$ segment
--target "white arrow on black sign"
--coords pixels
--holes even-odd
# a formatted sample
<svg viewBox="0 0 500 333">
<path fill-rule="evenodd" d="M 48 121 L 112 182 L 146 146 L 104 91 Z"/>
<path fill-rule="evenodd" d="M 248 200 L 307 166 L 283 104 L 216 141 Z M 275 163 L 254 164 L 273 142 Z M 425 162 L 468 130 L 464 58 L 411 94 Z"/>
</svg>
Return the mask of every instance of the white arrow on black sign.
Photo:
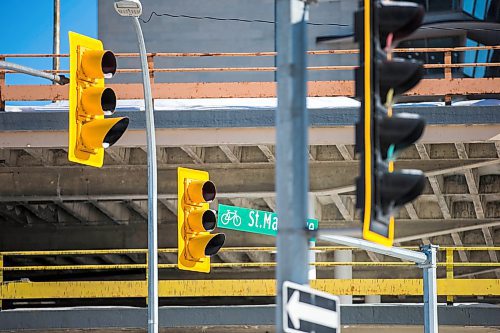
<svg viewBox="0 0 500 333">
<path fill-rule="evenodd" d="M 339 301 L 338 297 L 330 294 L 313 289 L 307 286 L 285 281 L 283 285 L 283 325 L 284 331 L 288 333 L 305 332 L 325 332 L 336 333 L 340 332 L 339 321 L 340 316 L 339 309 Z M 302 300 L 300 294 L 303 294 Z"/>
</svg>

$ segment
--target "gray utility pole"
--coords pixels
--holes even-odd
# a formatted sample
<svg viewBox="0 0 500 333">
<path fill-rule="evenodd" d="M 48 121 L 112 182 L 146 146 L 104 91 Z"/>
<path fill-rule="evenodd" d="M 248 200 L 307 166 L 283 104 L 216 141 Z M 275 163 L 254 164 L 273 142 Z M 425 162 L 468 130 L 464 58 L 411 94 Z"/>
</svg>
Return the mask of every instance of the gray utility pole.
<svg viewBox="0 0 500 333">
<path fill-rule="evenodd" d="M 53 34 L 53 54 L 55 55 L 60 53 L 60 0 L 54 0 L 54 11 Z M 54 57 L 53 60 L 53 70 L 57 72 L 60 68 L 60 58 L 58 57 Z"/>
<path fill-rule="evenodd" d="M 277 282 L 276 315 L 276 332 L 283 332 L 283 302 L 282 287 L 285 280 L 301 284 L 308 284 L 308 236 L 306 229 L 309 181 L 308 162 L 308 117 L 306 103 L 307 92 L 306 65 L 307 38 L 306 29 L 308 17 L 308 5 L 302 0 L 276 0 L 276 14 L 277 74 L 277 88 L 278 106 L 276 124 L 277 139 L 276 146 L 277 153 L 276 168 L 277 212 L 280 221 L 277 238 L 277 261 L 276 278 Z"/>
<path fill-rule="evenodd" d="M 318 230 L 319 239 L 342 245 L 359 248 L 364 250 L 373 252 L 398 258 L 402 260 L 415 262 L 418 266 L 423 269 L 424 309 L 424 333 L 438 333 L 437 295 L 437 277 L 436 273 L 437 261 L 437 250 L 438 246 L 432 245 L 426 245 L 421 247 L 421 252 L 413 251 L 406 249 L 394 247 L 387 247 L 361 239 L 337 235 L 331 232 Z"/>
</svg>

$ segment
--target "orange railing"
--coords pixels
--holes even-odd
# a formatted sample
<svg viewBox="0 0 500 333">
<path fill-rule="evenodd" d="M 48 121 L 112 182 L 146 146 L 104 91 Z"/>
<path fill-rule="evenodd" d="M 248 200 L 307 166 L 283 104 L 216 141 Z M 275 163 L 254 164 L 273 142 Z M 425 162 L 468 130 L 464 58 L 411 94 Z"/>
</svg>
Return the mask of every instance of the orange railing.
<svg viewBox="0 0 500 333">
<path fill-rule="evenodd" d="M 274 57 L 276 52 L 256 52 L 252 53 L 148 53 L 148 61 L 150 69 L 150 77 L 153 87 L 153 96 L 158 99 L 181 98 L 199 98 L 276 97 L 276 82 L 209 82 L 163 83 L 155 82 L 155 75 L 160 73 L 225 72 L 275 72 L 277 68 L 273 66 L 255 67 L 198 67 L 164 68 L 158 67 L 158 59 L 175 57 L 194 58 L 221 57 Z M 424 64 L 427 69 L 443 69 L 443 78 L 426 78 L 417 86 L 406 94 L 410 96 L 444 96 L 449 100 L 452 95 L 483 95 L 500 93 L 500 78 L 473 78 L 453 77 L 452 68 L 479 67 L 500 67 L 500 63 L 452 63 L 452 53 L 476 50 L 500 50 L 499 46 L 440 48 L 425 48 L 395 49 L 394 53 L 442 53 L 445 62 L 441 64 Z M 15 74 L 11 71 L 0 70 L 0 109 L 4 109 L 5 101 L 57 100 L 64 100 L 68 98 L 68 90 L 67 86 L 47 85 L 7 85 L 5 81 L 5 75 Z M 350 80 L 339 80 L 335 81 L 308 81 L 308 95 L 321 97 L 340 96 L 354 96 L 354 82 Z M 143 99 L 142 90 L 138 82 L 128 84 L 111 84 L 120 99 Z M 2 54 L 0 59 L 14 62 L 20 58 L 51 58 L 55 57 L 68 58 L 67 54 L 54 55 L 50 54 Z M 357 54 L 360 50 L 319 50 L 307 52 L 312 57 Z M 358 65 L 341 65 L 339 66 L 309 66 L 308 71 L 353 71 Z M 141 69 L 135 68 L 127 68 L 116 71 L 120 73 L 138 73 Z M 121 53 L 116 56 L 122 58 L 138 57 L 138 53 Z M 50 73 L 67 74 L 69 70 L 45 70 Z M 357 60 L 353 57 L 353 64 Z"/>
</svg>

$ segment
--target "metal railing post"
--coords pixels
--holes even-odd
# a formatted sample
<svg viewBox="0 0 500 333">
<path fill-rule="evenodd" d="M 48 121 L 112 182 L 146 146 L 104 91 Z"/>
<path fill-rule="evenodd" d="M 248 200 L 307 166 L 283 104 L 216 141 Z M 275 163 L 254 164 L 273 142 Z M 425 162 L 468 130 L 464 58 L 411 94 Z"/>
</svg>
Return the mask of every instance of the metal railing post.
<svg viewBox="0 0 500 333">
<path fill-rule="evenodd" d="M 436 270 L 437 264 L 437 252 L 438 246 L 430 244 L 422 246 L 421 250 L 427 257 L 427 262 L 418 266 L 423 269 L 424 317 L 424 333 L 438 333 L 438 324 L 437 301 L 437 274 Z"/>
<path fill-rule="evenodd" d="M 4 70 L 0 70 L 0 111 L 5 111 L 5 99 L 3 95 L 4 95 L 5 87 L 5 72 Z M 3 61 L 5 61 L 6 58 L 4 57 L 0 57 L 0 62 Z"/>
<path fill-rule="evenodd" d="M 3 292 L 3 266 L 4 268 L 3 261 L 3 254 L 0 253 L 0 311 L 2 310 Z"/>
<path fill-rule="evenodd" d="M 147 252 L 146 255 L 146 263 L 145 274 L 146 286 L 149 286 L 149 278 L 148 280 L 149 274 L 149 270 L 148 272 L 149 264 L 149 257 Z M 145 300 L 147 306 L 148 304 L 148 292 L 146 292 L 146 295 Z"/>
<path fill-rule="evenodd" d="M 452 52 L 450 51 L 446 51 L 444 57 L 444 61 L 445 65 L 451 65 L 452 63 Z M 446 67 L 444 70 L 444 75 L 445 79 L 452 79 L 452 68 L 450 67 Z M 450 95 L 445 95 L 445 104 L 447 105 L 451 105 L 452 100 L 452 96 Z"/>
<path fill-rule="evenodd" d="M 446 251 L 446 278 L 449 279 L 453 279 L 454 277 L 454 249 L 452 248 L 447 248 Z M 454 300 L 454 295 L 447 295 L 447 303 L 448 305 L 452 305 Z"/>
<path fill-rule="evenodd" d="M 147 61 L 149 69 L 149 73 L 150 83 L 151 87 L 154 87 L 155 77 L 154 65 L 155 53 L 154 53 L 147 55 Z M 154 110 L 154 99 L 152 96 L 152 104 Z"/>
</svg>

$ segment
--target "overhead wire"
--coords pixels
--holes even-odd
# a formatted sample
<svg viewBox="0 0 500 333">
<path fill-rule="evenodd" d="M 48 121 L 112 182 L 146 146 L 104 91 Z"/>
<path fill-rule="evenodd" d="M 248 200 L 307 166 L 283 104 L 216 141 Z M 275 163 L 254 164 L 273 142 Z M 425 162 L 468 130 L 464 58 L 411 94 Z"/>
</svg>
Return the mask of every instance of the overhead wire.
<svg viewBox="0 0 500 333">
<path fill-rule="evenodd" d="M 195 16 L 182 14 L 160 13 L 160 14 L 153 11 L 146 20 L 139 18 L 144 23 L 149 23 L 153 16 L 154 15 L 159 17 L 164 16 L 175 18 L 184 18 L 202 20 L 228 21 L 240 22 L 249 23 L 258 23 L 275 24 L 275 21 L 256 19 L 229 18 L 225 18 L 209 16 Z M 337 26 L 348 27 L 348 24 L 332 23 L 323 23 L 307 22 L 308 25 L 319 26 Z"/>
<path fill-rule="evenodd" d="M 182 14 L 160 13 L 155 12 L 157 11 L 152 11 L 147 19 L 139 18 L 145 24 L 150 22 L 153 16 L 161 17 L 164 16 L 175 18 L 182 18 L 202 20 L 227 21 L 239 22 L 248 23 L 259 23 L 274 24 L 277 22 L 270 20 L 254 19 L 232 18 L 228 18 L 208 16 L 197 16 Z M 424 27 L 419 28 L 425 30 L 439 30 L 458 31 L 462 30 L 475 31 L 481 31 L 500 32 L 500 27 L 499 29 L 489 28 L 474 28 L 452 27 Z M 307 22 L 308 25 L 315 26 L 330 26 L 347 27 L 352 26 L 348 24 L 334 23 L 325 23 Z"/>
</svg>

